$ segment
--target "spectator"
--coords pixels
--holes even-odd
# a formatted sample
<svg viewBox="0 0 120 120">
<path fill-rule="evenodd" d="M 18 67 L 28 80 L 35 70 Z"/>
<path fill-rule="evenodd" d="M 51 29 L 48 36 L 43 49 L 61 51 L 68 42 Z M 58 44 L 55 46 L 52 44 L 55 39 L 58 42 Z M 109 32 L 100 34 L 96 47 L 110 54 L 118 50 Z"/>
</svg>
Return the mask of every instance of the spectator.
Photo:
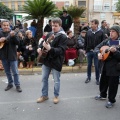
<svg viewBox="0 0 120 120">
<path fill-rule="evenodd" d="M 45 32 L 52 32 L 51 20 L 49 20 L 49 23 L 45 26 L 44 31 Z"/>
<path fill-rule="evenodd" d="M 77 41 L 75 37 L 74 35 L 73 37 L 73 34 L 71 30 L 70 29 L 67 33 L 68 36 L 67 41 L 67 47 L 65 53 L 65 62 L 68 63 L 68 60 L 71 59 L 76 59 L 77 57 L 77 48 L 76 50 L 77 45 Z"/>
<path fill-rule="evenodd" d="M 107 29 L 107 24 L 106 20 L 103 20 L 101 23 L 101 28 L 103 31 L 107 39 L 109 37 L 110 33 L 109 29 Z"/>
<path fill-rule="evenodd" d="M 23 29 L 20 30 L 23 34 L 25 37 L 25 34 L 28 29 L 28 24 L 26 23 L 23 24 Z"/>
<path fill-rule="evenodd" d="M 71 27 L 72 23 L 72 19 L 70 15 L 66 13 L 68 12 L 65 10 L 63 12 L 63 15 L 60 17 L 62 21 L 62 27 L 65 32 L 67 32 Z"/>
<path fill-rule="evenodd" d="M 98 62 L 98 58 L 96 54 L 94 52 L 94 48 L 105 39 L 105 36 L 103 32 L 99 27 L 98 29 L 99 21 L 97 19 L 93 19 L 91 22 L 91 29 L 88 30 L 85 37 L 85 41 L 84 48 L 87 54 L 87 63 L 88 61 L 87 68 L 87 80 L 86 78 L 85 83 L 89 83 L 91 80 L 91 72 L 92 60 L 94 59 L 95 70 L 96 80 L 96 84 L 99 85 L 99 71 Z"/>
<path fill-rule="evenodd" d="M 77 46 L 78 52 L 80 63 L 79 67 L 81 68 L 83 63 L 83 59 L 84 59 L 86 55 L 85 54 L 84 45 L 86 32 L 85 30 L 81 31 L 81 34 L 78 36 L 77 41 Z"/>
<path fill-rule="evenodd" d="M 36 49 L 37 45 L 35 40 L 33 36 L 32 35 L 32 31 L 28 30 L 26 32 L 26 37 L 24 43 L 24 53 L 23 53 L 25 61 L 27 64 L 27 68 L 32 68 L 33 66 L 34 61 L 35 59 L 36 53 Z"/>
<path fill-rule="evenodd" d="M 37 30 L 35 26 L 36 24 L 33 22 L 31 22 L 31 26 L 27 29 L 31 31 L 32 31 L 32 35 L 34 38 L 36 34 L 36 30 Z"/>
<path fill-rule="evenodd" d="M 16 20 L 16 25 L 20 28 L 18 29 L 23 29 L 22 25 L 20 21 L 21 20 Z"/>
</svg>

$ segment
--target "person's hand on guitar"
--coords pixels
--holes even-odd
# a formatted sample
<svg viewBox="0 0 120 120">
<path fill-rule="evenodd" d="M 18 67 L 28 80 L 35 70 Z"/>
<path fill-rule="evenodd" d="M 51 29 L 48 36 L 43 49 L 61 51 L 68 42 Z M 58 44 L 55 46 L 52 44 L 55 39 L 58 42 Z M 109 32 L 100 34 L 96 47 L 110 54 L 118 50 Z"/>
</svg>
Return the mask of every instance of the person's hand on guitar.
<svg viewBox="0 0 120 120">
<path fill-rule="evenodd" d="M 0 42 L 3 42 L 7 39 L 5 37 L 1 37 L 0 40 Z"/>
<path fill-rule="evenodd" d="M 116 52 L 117 48 L 116 50 L 116 47 L 110 47 L 110 52 L 113 52 L 111 53 Z"/>
<path fill-rule="evenodd" d="M 101 60 L 103 59 L 103 57 L 101 53 L 98 53 L 98 59 Z"/>
<path fill-rule="evenodd" d="M 45 42 L 44 40 L 43 45 L 48 51 L 52 48 L 51 47 L 50 44 Z"/>
</svg>

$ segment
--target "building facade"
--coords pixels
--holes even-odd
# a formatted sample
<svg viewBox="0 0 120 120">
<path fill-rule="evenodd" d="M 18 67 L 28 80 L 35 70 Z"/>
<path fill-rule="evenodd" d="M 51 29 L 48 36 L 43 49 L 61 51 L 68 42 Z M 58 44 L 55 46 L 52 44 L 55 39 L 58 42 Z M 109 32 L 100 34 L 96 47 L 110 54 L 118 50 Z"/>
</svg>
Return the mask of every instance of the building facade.
<svg viewBox="0 0 120 120">
<path fill-rule="evenodd" d="M 120 22 L 119 18 L 117 18 L 112 14 L 115 12 L 116 8 L 116 2 L 117 4 L 118 0 L 90 0 L 89 9 L 89 16 L 88 14 L 89 18 L 89 21 L 93 19 L 98 19 L 101 23 L 102 20 L 106 20 L 109 24 L 110 23 L 111 26 L 116 22 L 120 23 L 118 22 Z"/>
<path fill-rule="evenodd" d="M 63 9 L 61 8 L 64 7 L 66 8 L 70 6 L 71 5 L 81 6 L 85 6 L 86 7 L 86 11 L 84 13 L 84 18 L 81 18 L 81 21 L 86 22 L 86 21 L 88 22 L 95 18 L 99 20 L 100 22 L 105 19 L 106 21 L 112 25 L 113 23 L 118 22 L 118 23 L 120 22 L 119 17 L 114 16 L 113 13 L 114 13 L 116 9 L 116 5 L 115 5 L 118 0 L 51 0 L 59 9 Z M 24 5 L 26 0 L 0 0 L 0 2 L 1 2 L 11 9 L 12 9 L 16 12 L 14 13 L 17 14 L 21 13 L 22 7 Z M 18 17 L 20 17 L 19 15 Z"/>
</svg>

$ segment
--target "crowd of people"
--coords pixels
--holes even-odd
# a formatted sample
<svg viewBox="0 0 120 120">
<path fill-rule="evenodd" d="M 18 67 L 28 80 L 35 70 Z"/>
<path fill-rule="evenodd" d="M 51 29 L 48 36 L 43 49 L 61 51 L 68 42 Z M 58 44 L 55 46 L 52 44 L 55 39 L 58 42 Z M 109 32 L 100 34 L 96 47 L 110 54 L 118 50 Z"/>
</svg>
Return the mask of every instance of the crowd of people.
<svg viewBox="0 0 120 120">
<path fill-rule="evenodd" d="M 80 24 L 79 31 L 79 37 L 74 36 L 73 32 L 70 29 L 72 24 L 72 20 L 71 16 L 66 12 L 68 11 L 63 11 L 63 15 L 59 18 L 54 18 L 48 21 L 48 24 L 45 26 L 43 35 L 37 43 L 36 38 L 36 22 L 34 19 L 29 29 L 26 22 L 23 26 L 19 20 L 16 21 L 16 25 L 12 26 L 9 21 L 5 21 L 1 22 L 0 39 L 0 45 L 2 46 L 0 49 L 0 60 L 3 62 L 0 64 L 0 68 L 5 70 L 6 75 L 8 79 L 8 86 L 4 89 L 6 91 L 12 88 L 14 83 L 18 92 L 22 92 L 20 85 L 18 70 L 18 67 L 32 68 L 37 56 L 43 57 L 42 66 L 42 93 L 41 97 L 37 99 L 37 104 L 49 99 L 48 94 L 48 81 L 51 70 L 52 71 L 54 82 L 54 97 L 53 101 L 56 105 L 59 101 L 60 83 L 60 75 L 63 63 L 66 63 L 67 66 L 70 60 L 79 60 L 79 66 L 81 69 L 85 57 L 87 60 L 87 77 L 85 81 L 86 84 L 92 80 L 91 75 L 91 71 L 92 63 L 94 62 L 95 69 L 95 73 L 96 85 L 99 85 L 100 90 L 100 94 L 94 98 L 97 100 L 107 99 L 107 90 L 108 92 L 108 101 L 106 105 L 107 108 L 113 107 L 113 105 L 116 101 L 115 97 L 116 97 L 118 89 L 119 80 L 120 72 L 120 48 L 116 46 L 120 45 L 119 44 L 120 26 L 115 24 L 111 28 L 105 19 L 102 21 L 100 27 L 99 20 L 94 19 L 88 23 Z M 44 50 L 47 56 L 42 56 Z M 12 77 L 10 70 L 12 70 L 14 79 Z M 106 59 L 103 58 L 106 57 Z"/>
</svg>

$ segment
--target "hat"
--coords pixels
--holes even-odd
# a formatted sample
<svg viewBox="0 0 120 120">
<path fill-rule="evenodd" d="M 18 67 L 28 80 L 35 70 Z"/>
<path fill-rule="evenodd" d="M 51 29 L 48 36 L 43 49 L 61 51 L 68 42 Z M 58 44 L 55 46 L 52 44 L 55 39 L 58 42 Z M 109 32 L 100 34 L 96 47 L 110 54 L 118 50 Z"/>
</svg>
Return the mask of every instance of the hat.
<svg viewBox="0 0 120 120">
<path fill-rule="evenodd" d="M 87 31 L 86 30 L 82 30 L 81 33 L 86 33 Z"/>
<path fill-rule="evenodd" d="M 120 26 L 116 25 L 113 26 L 109 29 L 111 30 L 115 30 L 119 36 L 120 32 Z"/>
</svg>

